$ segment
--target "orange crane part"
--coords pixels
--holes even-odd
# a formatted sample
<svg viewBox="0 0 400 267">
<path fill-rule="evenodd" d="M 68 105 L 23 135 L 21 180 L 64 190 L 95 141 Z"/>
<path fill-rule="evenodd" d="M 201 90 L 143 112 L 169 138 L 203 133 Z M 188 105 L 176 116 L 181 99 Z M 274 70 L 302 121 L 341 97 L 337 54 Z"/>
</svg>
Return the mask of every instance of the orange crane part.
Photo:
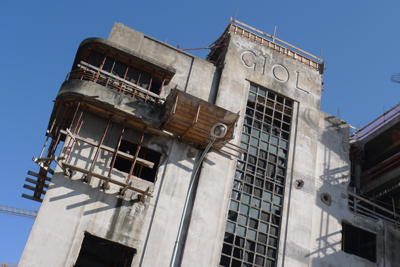
<svg viewBox="0 0 400 267">
<path fill-rule="evenodd" d="M 38 212 L 36 211 L 34 211 L 23 209 L 12 207 L 1 205 L 0 206 L 0 213 L 4 213 L 14 215 L 31 218 L 35 219 L 37 216 Z M 12 265 L 5 265 L 8 266 L 14 266 Z M 2 265 L 0 265 L 0 266 L 4 266 Z M 2 262 L 1 264 L 3 264 Z"/>
</svg>

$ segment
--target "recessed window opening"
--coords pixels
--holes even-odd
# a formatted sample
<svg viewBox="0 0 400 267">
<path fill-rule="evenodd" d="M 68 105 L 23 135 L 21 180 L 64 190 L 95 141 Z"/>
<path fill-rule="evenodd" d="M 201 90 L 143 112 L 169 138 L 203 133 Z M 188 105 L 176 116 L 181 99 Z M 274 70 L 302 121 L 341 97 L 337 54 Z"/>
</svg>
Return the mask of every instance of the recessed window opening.
<svg viewBox="0 0 400 267">
<path fill-rule="evenodd" d="M 367 231 L 344 222 L 342 224 L 342 250 L 347 253 L 348 253 L 364 258 L 373 262 L 376 262 L 376 234 Z"/>
<path fill-rule="evenodd" d="M 98 68 L 102 65 L 104 61 L 103 70 L 111 73 L 122 78 L 125 77 L 126 80 L 148 90 L 150 87 L 150 92 L 157 94 L 159 94 L 163 79 L 160 74 L 156 75 L 152 69 L 146 66 L 141 66 L 133 61 L 129 64 L 124 63 L 119 60 L 115 60 L 115 55 L 107 55 L 107 57 L 105 53 L 100 53 L 95 51 L 92 54 L 90 59 L 88 63 Z M 105 56 L 106 60 L 104 62 Z"/>
<path fill-rule="evenodd" d="M 136 163 L 133 170 L 132 175 L 139 177 L 143 179 L 151 182 L 155 182 L 156 173 L 160 160 L 162 154 L 158 152 L 144 147 L 142 145 L 139 151 L 138 158 L 144 159 L 148 161 L 153 162 L 154 164 L 153 168 L 149 168 L 137 162 Z M 133 163 L 134 162 L 117 155 L 117 157 L 114 166 L 114 168 L 126 173 L 130 173 L 129 172 Z M 132 143 L 125 140 L 121 140 L 121 145 L 120 143 L 119 151 L 123 152 L 130 155 L 135 156 L 138 146 L 137 144 Z"/>
<path fill-rule="evenodd" d="M 131 266 L 133 258 L 136 253 L 136 249 L 95 236 L 88 233 L 85 233 L 80 252 L 78 258 L 76 262 L 75 267 L 102 267 L 113 266 L 120 267 Z"/>
</svg>

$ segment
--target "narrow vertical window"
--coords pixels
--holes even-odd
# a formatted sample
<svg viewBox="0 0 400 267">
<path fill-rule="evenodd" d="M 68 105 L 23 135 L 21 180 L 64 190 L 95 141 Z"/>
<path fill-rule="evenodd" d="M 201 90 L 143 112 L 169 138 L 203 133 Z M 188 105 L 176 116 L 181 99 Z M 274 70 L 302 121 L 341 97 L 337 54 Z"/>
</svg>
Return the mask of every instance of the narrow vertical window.
<svg viewBox="0 0 400 267">
<path fill-rule="evenodd" d="M 250 85 L 241 136 L 241 146 L 246 152 L 240 155 L 237 161 L 226 227 L 226 231 L 221 255 L 220 266 L 276 266 L 277 255 L 283 200 L 283 196 L 286 173 L 289 144 L 290 129 L 292 118 L 292 101 L 276 94 L 266 89 L 254 85 Z"/>
</svg>

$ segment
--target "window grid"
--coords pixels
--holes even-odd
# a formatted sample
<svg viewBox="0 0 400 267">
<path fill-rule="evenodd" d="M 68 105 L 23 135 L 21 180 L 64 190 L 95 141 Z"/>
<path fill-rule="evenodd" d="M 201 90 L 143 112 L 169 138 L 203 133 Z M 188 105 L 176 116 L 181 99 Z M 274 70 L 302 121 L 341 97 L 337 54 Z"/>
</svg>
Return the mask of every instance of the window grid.
<svg viewBox="0 0 400 267">
<path fill-rule="evenodd" d="M 289 137 L 292 113 L 292 101 L 278 95 L 263 88 L 252 85 L 250 87 L 241 138 L 241 147 L 247 151 L 240 155 L 237 162 L 223 245 L 221 257 L 220 266 L 275 266 L 277 255 L 283 199 L 284 185 L 286 174 L 286 166 L 289 144 Z"/>
</svg>

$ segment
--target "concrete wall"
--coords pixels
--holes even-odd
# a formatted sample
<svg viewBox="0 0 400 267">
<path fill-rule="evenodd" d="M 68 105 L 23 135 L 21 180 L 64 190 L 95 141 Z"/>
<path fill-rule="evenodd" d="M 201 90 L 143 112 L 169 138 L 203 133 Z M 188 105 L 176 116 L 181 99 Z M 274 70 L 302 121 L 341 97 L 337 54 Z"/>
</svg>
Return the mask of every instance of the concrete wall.
<svg viewBox="0 0 400 267">
<path fill-rule="evenodd" d="M 216 80 L 218 80 L 218 75 L 216 75 L 216 67 L 211 63 L 180 50 L 168 44 L 155 39 L 133 29 L 127 27 L 120 23 L 115 23 L 108 40 L 123 46 L 136 53 L 145 55 L 149 58 L 162 63 L 176 70 L 176 73 L 168 86 L 162 91 L 162 96 L 165 97 L 169 94 L 170 89 L 176 86 L 182 90 L 206 101 L 213 98 L 215 92 Z"/>
</svg>

